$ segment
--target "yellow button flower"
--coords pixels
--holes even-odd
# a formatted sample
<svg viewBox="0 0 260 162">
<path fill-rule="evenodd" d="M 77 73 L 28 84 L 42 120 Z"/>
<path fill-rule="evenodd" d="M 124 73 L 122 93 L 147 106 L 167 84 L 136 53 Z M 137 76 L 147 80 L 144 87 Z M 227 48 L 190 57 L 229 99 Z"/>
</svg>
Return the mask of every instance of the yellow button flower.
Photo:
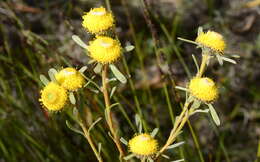
<svg viewBox="0 0 260 162">
<path fill-rule="evenodd" d="M 197 37 L 195 41 L 201 45 L 205 47 L 207 47 L 214 51 L 221 53 L 223 53 L 226 47 L 226 44 L 224 40 L 222 35 L 216 32 L 212 31 L 209 31 L 205 33 L 203 32 Z"/>
<path fill-rule="evenodd" d="M 213 80 L 209 78 L 206 77 L 202 78 L 196 77 L 192 79 L 189 84 L 189 90 L 192 95 L 198 99 L 205 102 L 211 102 L 218 98 L 218 90 Z"/>
<path fill-rule="evenodd" d="M 83 76 L 82 76 L 80 72 L 79 72 L 74 68 L 69 67 L 64 69 L 63 69 L 56 74 L 55 77 L 58 83 L 63 87 L 68 90 L 73 91 L 77 90 L 78 89 L 83 87 L 85 81 Z"/>
<path fill-rule="evenodd" d="M 83 16 L 82 17 L 83 19 L 82 26 L 88 30 L 89 32 L 94 33 L 94 34 L 99 33 L 105 30 L 107 30 L 112 27 L 114 23 L 114 19 L 112 14 L 106 11 L 106 9 L 102 7 L 98 8 L 96 8 L 92 9 Z"/>
<path fill-rule="evenodd" d="M 154 139 L 151 135 L 144 133 L 139 135 L 138 135 L 133 138 L 129 141 L 129 148 L 131 152 L 139 156 L 151 156 L 158 152 L 158 144 L 157 140 Z"/>
<path fill-rule="evenodd" d="M 97 36 L 97 38 L 89 43 L 88 49 L 90 57 L 96 61 L 100 63 L 105 64 L 111 63 L 117 60 L 121 55 L 121 50 L 122 50 L 120 42 L 109 37 L 103 36 Z"/>
<path fill-rule="evenodd" d="M 65 105 L 68 97 L 67 98 L 67 93 L 66 89 L 59 85 L 53 82 L 51 82 L 45 86 L 41 92 L 41 98 L 39 100 L 48 110 L 53 111 L 57 111 L 62 109 Z"/>
</svg>

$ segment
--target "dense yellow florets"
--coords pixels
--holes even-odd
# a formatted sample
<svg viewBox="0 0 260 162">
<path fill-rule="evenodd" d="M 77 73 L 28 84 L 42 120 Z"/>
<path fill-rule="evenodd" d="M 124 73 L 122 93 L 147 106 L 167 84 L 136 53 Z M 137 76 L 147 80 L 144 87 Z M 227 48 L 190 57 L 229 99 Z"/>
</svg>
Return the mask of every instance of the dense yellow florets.
<svg viewBox="0 0 260 162">
<path fill-rule="evenodd" d="M 106 9 L 102 7 L 98 8 L 96 8 L 92 9 L 83 16 L 82 17 L 83 19 L 82 26 L 88 30 L 89 32 L 94 33 L 99 33 L 112 27 L 114 23 L 114 19 L 112 14 L 106 11 Z"/>
<path fill-rule="evenodd" d="M 97 38 L 89 43 L 88 49 L 90 57 L 96 61 L 100 63 L 105 64 L 111 63 L 115 61 L 120 57 L 121 53 L 121 46 L 120 42 L 109 37 L 103 36 L 97 36 Z"/>
<path fill-rule="evenodd" d="M 214 51 L 221 53 L 223 53 L 226 47 L 226 44 L 224 40 L 222 35 L 216 32 L 212 31 L 209 31 L 205 33 L 204 32 L 199 35 L 196 39 L 195 41 L 201 45 L 205 47 L 207 47 Z"/>
<path fill-rule="evenodd" d="M 48 110 L 52 111 L 56 111 L 60 110 L 65 106 L 67 99 L 67 93 L 66 89 L 59 85 L 53 82 L 50 82 L 45 86 L 43 90 L 41 90 L 41 98 L 39 100 Z"/>
<path fill-rule="evenodd" d="M 211 102 L 218 98 L 218 90 L 213 80 L 209 78 L 206 77 L 202 78 L 196 77 L 192 79 L 189 84 L 189 90 L 192 95 L 198 99 L 204 102 Z"/>
<path fill-rule="evenodd" d="M 158 144 L 157 140 L 154 139 L 151 135 L 147 134 L 141 134 L 136 136 L 129 141 L 129 146 L 130 152 L 131 152 L 139 156 L 151 156 L 155 154 L 158 150 Z"/>
<path fill-rule="evenodd" d="M 63 87 L 68 90 L 73 91 L 74 91 L 82 87 L 83 87 L 85 81 L 84 78 L 81 73 L 76 70 L 75 68 L 69 68 L 71 67 L 63 69 L 56 74 L 55 77 L 58 83 Z"/>
</svg>

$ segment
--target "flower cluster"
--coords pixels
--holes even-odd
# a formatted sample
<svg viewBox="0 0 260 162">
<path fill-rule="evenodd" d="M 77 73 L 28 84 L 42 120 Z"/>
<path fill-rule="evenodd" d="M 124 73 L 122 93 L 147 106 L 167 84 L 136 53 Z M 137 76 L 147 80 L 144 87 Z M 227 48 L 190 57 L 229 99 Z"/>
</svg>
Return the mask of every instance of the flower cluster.
<svg viewBox="0 0 260 162">
<path fill-rule="evenodd" d="M 113 15 L 104 8 L 100 7 L 101 8 L 96 8 L 92 9 L 84 15 L 82 16 L 83 20 L 82 25 L 86 30 L 93 34 L 95 34 L 95 38 L 94 40 L 89 42 L 89 45 L 87 49 L 91 58 L 97 62 L 103 64 L 109 64 L 114 62 L 120 57 L 122 52 L 122 48 L 120 42 L 116 39 L 114 39 L 108 36 L 107 35 L 109 29 L 113 28 L 114 24 L 114 19 Z"/>
<path fill-rule="evenodd" d="M 68 92 L 76 91 L 77 90 L 82 87 L 83 87 L 85 80 L 81 73 L 75 69 L 70 67 L 69 68 L 65 68 L 58 72 L 54 75 L 55 79 L 47 84 L 41 91 L 41 96 L 39 100 L 41 103 L 47 110 L 52 111 L 58 111 L 62 109 L 65 106 L 68 99 Z"/>
</svg>

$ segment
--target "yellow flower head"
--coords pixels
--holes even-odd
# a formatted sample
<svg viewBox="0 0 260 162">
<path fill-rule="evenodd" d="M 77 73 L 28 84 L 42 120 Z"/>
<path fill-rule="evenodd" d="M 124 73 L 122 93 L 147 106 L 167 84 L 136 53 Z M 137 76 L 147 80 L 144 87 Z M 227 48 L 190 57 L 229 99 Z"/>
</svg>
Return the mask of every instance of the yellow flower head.
<svg viewBox="0 0 260 162">
<path fill-rule="evenodd" d="M 121 46 L 120 42 L 109 37 L 103 36 L 97 36 L 97 38 L 89 43 L 88 50 L 90 54 L 89 54 L 91 58 L 100 63 L 105 64 L 111 63 L 115 61 L 120 57 L 121 53 Z"/>
<path fill-rule="evenodd" d="M 226 45 L 225 41 L 224 40 L 222 35 L 216 32 L 212 31 L 209 31 L 205 33 L 203 32 L 197 37 L 195 41 L 201 45 L 205 47 L 207 47 L 214 51 L 221 53 L 223 53 L 225 49 Z"/>
<path fill-rule="evenodd" d="M 94 34 L 99 33 L 112 27 L 114 23 L 114 18 L 112 14 L 106 11 L 106 9 L 102 7 L 98 8 L 96 8 L 92 9 L 84 15 L 82 17 L 83 19 L 82 26 L 88 30 L 89 32 L 94 33 Z"/>
<path fill-rule="evenodd" d="M 198 99 L 205 102 L 211 102 L 218 98 L 218 90 L 213 80 L 209 78 L 205 77 L 202 78 L 196 77 L 192 79 L 189 84 L 189 90 L 192 95 Z"/>
<path fill-rule="evenodd" d="M 85 81 L 83 76 L 82 76 L 80 72 L 79 72 L 74 68 L 69 67 L 64 69 L 63 69 L 56 74 L 55 77 L 58 83 L 63 87 L 68 90 L 73 91 L 74 91 L 82 87 L 83 87 Z"/>
<path fill-rule="evenodd" d="M 53 82 L 51 82 L 45 86 L 43 90 L 41 90 L 41 98 L 39 100 L 48 110 L 52 111 L 56 111 L 60 110 L 65 106 L 67 99 L 67 93 L 66 89 L 59 85 Z"/>
<path fill-rule="evenodd" d="M 138 135 L 133 138 L 129 141 L 129 148 L 131 152 L 139 156 L 151 156 L 155 154 L 158 150 L 158 144 L 157 140 L 154 139 L 151 135 L 144 133 L 139 135 Z"/>
</svg>

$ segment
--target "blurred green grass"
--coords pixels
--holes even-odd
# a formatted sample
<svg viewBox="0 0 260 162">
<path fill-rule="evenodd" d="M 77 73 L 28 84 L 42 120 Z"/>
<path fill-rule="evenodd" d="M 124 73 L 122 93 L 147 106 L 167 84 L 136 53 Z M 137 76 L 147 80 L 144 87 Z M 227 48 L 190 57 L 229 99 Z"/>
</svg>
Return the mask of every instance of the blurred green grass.
<svg viewBox="0 0 260 162">
<path fill-rule="evenodd" d="M 89 38 L 88 34 L 81 27 L 81 14 L 94 6 L 105 5 L 103 1 L 35 1 L 31 0 L 21 1 L 14 1 L 9 0 L 0 2 L 0 61 L 1 65 L 0 72 L 0 161 L 96 161 L 90 147 L 83 137 L 70 131 L 66 126 L 65 120 L 70 118 L 70 114 L 62 113 L 47 116 L 38 101 L 39 93 L 42 86 L 39 80 L 39 74 L 47 74 L 48 69 L 52 67 L 58 68 L 70 65 L 77 67 L 85 65 L 88 60 L 84 53 L 71 39 L 71 34 L 77 34 L 86 42 Z M 177 1 L 151 1 L 148 7 L 150 17 L 156 31 L 165 66 L 169 68 L 170 76 L 177 85 L 184 85 L 187 80 L 187 76 L 194 73 L 196 69 L 192 62 L 191 54 L 200 53 L 191 45 L 182 43 L 176 40 L 177 36 L 192 39 L 196 38 L 196 30 L 198 26 L 215 30 L 224 34 L 229 45 L 229 52 L 239 54 L 241 57 L 237 66 L 225 64 L 222 68 L 213 63 L 207 73 L 220 83 L 221 98 L 215 106 L 223 122 L 220 128 L 216 128 L 205 115 L 192 117 L 190 122 L 193 128 L 186 126 L 185 131 L 179 140 L 185 140 L 186 144 L 182 148 L 167 154 L 175 158 L 183 157 L 188 161 L 202 161 L 199 155 L 200 151 L 205 161 L 255 161 L 257 154 L 259 131 L 259 61 L 260 28 L 259 16 L 255 8 L 244 8 L 235 0 L 222 1 L 206 0 L 202 3 L 198 0 L 190 2 L 186 0 Z M 134 121 L 134 114 L 138 112 L 136 108 L 141 109 L 150 131 L 155 127 L 160 127 L 159 141 L 164 142 L 170 130 L 174 116 L 181 111 L 180 101 L 184 98 L 183 93 L 175 92 L 172 88 L 172 82 L 165 76 L 169 74 L 159 71 L 156 65 L 157 61 L 152 34 L 143 16 L 143 10 L 140 1 L 111 1 L 113 11 L 117 20 L 118 34 L 123 45 L 128 41 L 135 45 L 135 51 L 126 54 L 119 65 L 124 73 L 131 76 L 127 86 L 122 86 L 116 93 L 115 101 L 119 101 L 121 105 L 116 111 L 116 115 L 121 126 L 121 133 L 127 140 L 135 134 L 130 121 Z M 88 97 L 82 101 L 82 110 L 89 109 L 86 113 L 87 119 L 91 121 L 103 115 L 103 106 L 102 95 L 93 95 L 85 89 L 81 94 Z M 92 133 L 96 143 L 101 142 L 103 146 L 102 151 L 105 161 L 115 161 L 116 157 L 113 144 L 110 140 L 102 123 Z M 241 25 L 250 23 L 247 16 L 255 16 L 254 22 L 249 29 L 240 31 Z M 94 74 L 91 68 L 86 73 L 90 75 Z M 199 142 L 199 146 L 194 144 L 194 140 Z M 172 109 L 172 117 L 168 114 Z"/>
</svg>

